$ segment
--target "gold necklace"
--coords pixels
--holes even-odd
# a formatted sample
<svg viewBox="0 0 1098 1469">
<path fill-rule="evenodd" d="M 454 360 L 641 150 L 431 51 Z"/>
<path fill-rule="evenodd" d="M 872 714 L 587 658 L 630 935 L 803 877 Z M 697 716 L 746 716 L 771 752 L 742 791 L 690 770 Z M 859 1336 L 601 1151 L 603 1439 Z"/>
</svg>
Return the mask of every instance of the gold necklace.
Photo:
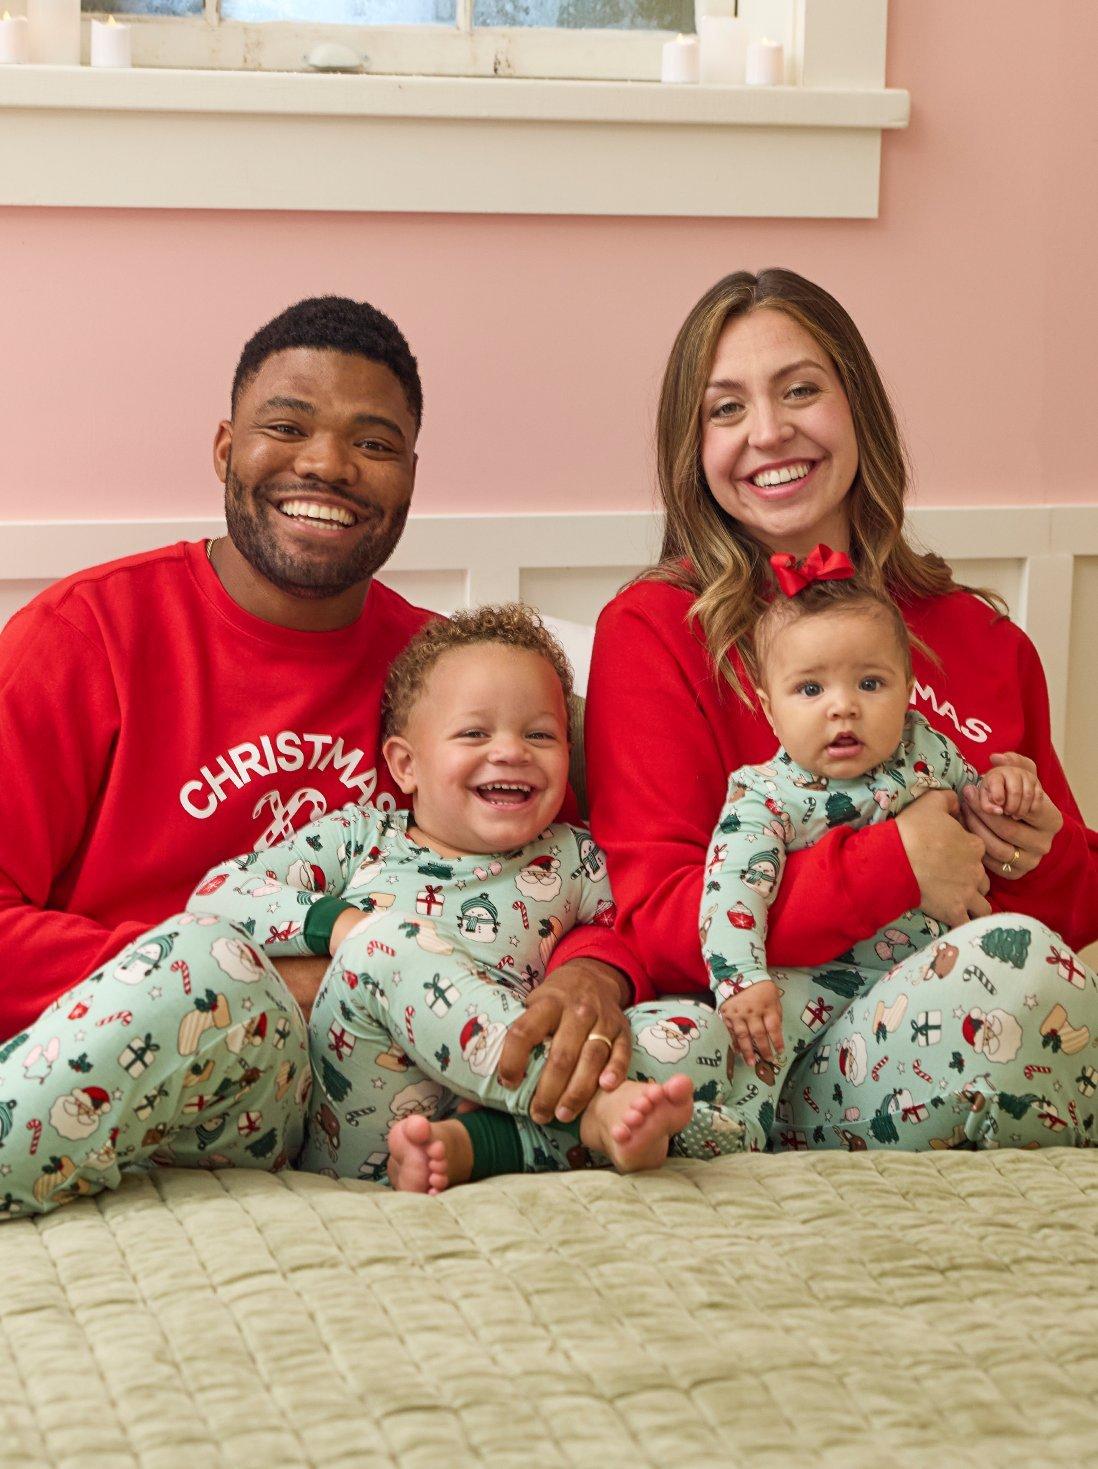
<svg viewBox="0 0 1098 1469">
<path fill-rule="evenodd" d="M 214 538 L 206 540 L 205 547 L 207 559 L 212 566 L 212 547 L 215 540 L 220 538 Z"/>
</svg>

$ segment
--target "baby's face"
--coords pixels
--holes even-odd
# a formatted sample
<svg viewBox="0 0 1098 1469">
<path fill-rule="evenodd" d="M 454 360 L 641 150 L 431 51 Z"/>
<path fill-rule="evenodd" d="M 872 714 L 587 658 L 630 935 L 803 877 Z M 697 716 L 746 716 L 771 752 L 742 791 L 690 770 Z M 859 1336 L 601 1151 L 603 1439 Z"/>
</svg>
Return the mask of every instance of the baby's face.
<svg viewBox="0 0 1098 1469">
<path fill-rule="evenodd" d="M 781 744 L 798 764 L 817 776 L 849 778 L 860 776 L 892 755 L 900 741 L 911 692 L 903 656 L 887 617 L 871 610 L 857 609 L 796 618 L 776 634 L 769 650 L 760 697 Z"/>
<path fill-rule="evenodd" d="M 434 849 L 449 855 L 483 854 L 507 851 L 526 844 L 555 819 L 566 792 L 569 752 L 564 694 L 555 670 L 541 654 L 496 643 L 487 643 L 445 652 L 429 672 L 402 733 L 386 742 L 385 756 L 401 789 L 414 796 L 415 825 Z"/>
</svg>

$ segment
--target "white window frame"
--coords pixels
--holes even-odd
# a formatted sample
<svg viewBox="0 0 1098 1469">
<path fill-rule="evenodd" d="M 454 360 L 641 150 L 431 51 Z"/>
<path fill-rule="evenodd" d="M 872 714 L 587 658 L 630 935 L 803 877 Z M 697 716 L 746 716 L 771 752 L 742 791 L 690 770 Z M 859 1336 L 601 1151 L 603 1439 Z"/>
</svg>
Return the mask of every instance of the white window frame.
<svg viewBox="0 0 1098 1469">
<path fill-rule="evenodd" d="M 669 216 L 876 217 L 882 129 L 907 126 L 909 94 L 884 87 L 887 0 L 739 0 L 753 30 L 783 40 L 789 60 L 787 85 L 780 87 L 663 86 L 656 80 L 665 33 L 471 30 L 430 26 L 374 28 L 222 24 L 187 18 L 135 18 L 135 68 L 127 71 L 21 66 L 0 67 L 0 205 Z M 300 71 L 303 56 L 321 32 L 370 55 L 370 74 L 323 76 Z M 256 164 L 277 158 L 277 170 Z"/>
<path fill-rule="evenodd" d="M 458 0 L 456 25 L 352 26 L 334 24 L 246 23 L 219 19 L 217 0 L 207 0 L 204 17 L 118 16 L 133 27 L 134 65 L 166 68 L 288 72 L 304 70 L 304 58 L 319 41 L 334 41 L 365 57 L 364 69 L 372 75 L 506 77 L 600 80 L 659 80 L 661 47 L 672 33 L 657 31 L 576 30 L 528 27 L 497 28 L 472 26 L 472 0 Z"/>
</svg>

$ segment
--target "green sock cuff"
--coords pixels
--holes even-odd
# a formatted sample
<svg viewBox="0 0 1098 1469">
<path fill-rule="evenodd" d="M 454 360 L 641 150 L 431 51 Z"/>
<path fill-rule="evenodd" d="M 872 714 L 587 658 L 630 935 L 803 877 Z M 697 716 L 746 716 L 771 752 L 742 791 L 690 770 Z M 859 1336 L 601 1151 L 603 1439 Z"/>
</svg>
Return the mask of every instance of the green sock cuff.
<svg viewBox="0 0 1098 1469">
<path fill-rule="evenodd" d="M 335 924 L 340 915 L 349 907 L 353 906 L 340 897 L 334 896 L 326 896 L 320 898 L 307 909 L 303 927 L 303 938 L 312 953 L 325 957 L 331 956 L 329 946 Z"/>
<path fill-rule="evenodd" d="M 514 1118 L 505 1113 L 484 1109 L 456 1115 L 454 1119 L 466 1129 L 472 1145 L 473 1159 L 470 1181 L 507 1174 L 524 1172 L 524 1163 L 518 1128 Z"/>
</svg>

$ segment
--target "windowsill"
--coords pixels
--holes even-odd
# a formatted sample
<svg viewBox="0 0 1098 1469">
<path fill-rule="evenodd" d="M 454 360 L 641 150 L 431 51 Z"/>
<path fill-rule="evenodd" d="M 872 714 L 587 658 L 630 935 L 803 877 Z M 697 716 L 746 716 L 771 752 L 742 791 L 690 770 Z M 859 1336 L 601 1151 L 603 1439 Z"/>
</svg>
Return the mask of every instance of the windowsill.
<svg viewBox="0 0 1098 1469">
<path fill-rule="evenodd" d="M 658 83 L 137 69 L 117 72 L 86 68 L 0 67 L 0 203 L 28 205 L 376 211 L 817 217 L 873 217 L 877 210 L 881 129 L 907 126 L 910 97 L 896 89 L 672 87 Z M 278 160 L 276 169 L 255 166 L 261 158 Z"/>
</svg>

